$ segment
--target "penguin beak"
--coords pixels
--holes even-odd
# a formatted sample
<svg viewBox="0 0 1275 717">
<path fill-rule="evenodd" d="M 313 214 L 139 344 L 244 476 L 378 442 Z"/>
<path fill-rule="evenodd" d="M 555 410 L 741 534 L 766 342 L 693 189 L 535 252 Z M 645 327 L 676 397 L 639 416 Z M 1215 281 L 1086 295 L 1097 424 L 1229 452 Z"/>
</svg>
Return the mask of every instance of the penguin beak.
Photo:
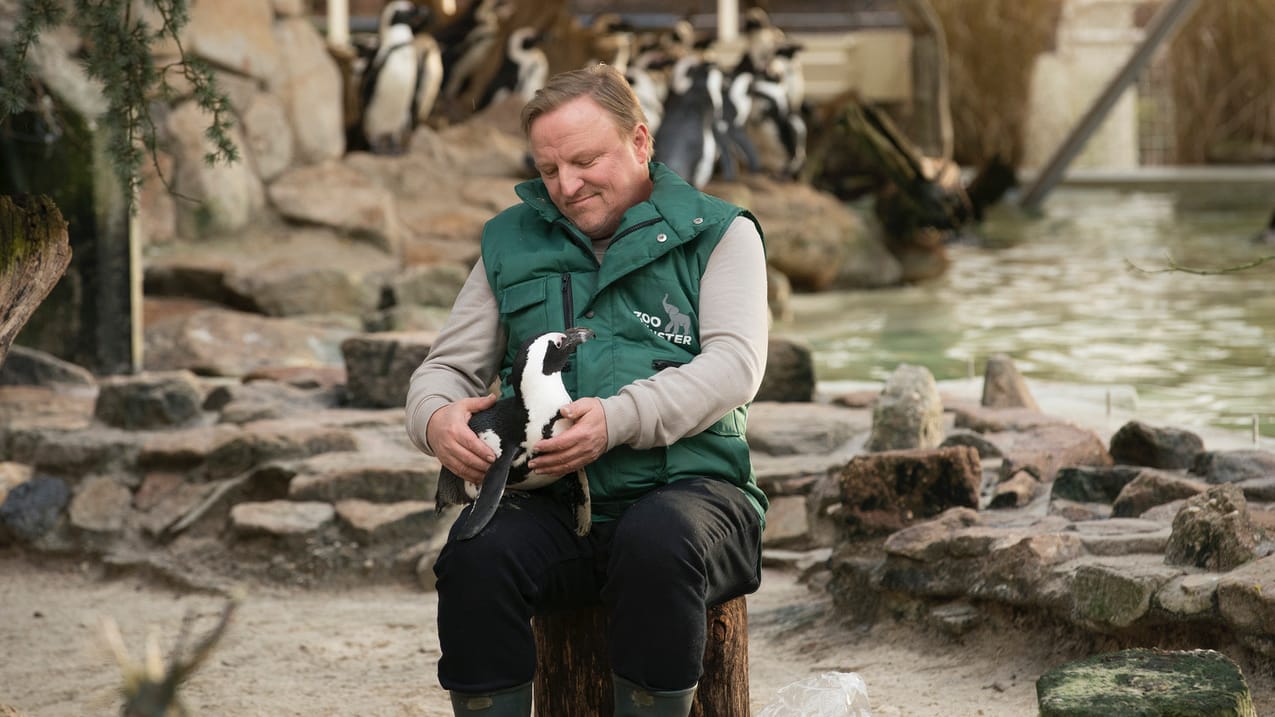
<svg viewBox="0 0 1275 717">
<path fill-rule="evenodd" d="M 572 327 L 567 329 L 563 332 L 567 337 L 562 348 L 572 347 L 577 346 L 595 337 L 594 332 L 584 327 Z"/>
</svg>

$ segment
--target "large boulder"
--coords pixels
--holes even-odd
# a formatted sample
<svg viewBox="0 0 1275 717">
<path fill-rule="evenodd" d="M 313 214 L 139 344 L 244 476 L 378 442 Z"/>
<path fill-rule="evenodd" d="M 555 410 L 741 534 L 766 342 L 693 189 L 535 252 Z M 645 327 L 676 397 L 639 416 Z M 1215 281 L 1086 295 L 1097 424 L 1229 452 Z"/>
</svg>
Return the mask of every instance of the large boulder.
<svg viewBox="0 0 1275 717">
<path fill-rule="evenodd" d="M 871 451 L 907 449 L 929 449 L 937 447 L 944 440 L 943 408 L 935 380 L 929 370 L 924 367 L 901 364 L 889 377 L 880 395 L 874 403 L 872 432 L 865 449 Z"/>
</svg>

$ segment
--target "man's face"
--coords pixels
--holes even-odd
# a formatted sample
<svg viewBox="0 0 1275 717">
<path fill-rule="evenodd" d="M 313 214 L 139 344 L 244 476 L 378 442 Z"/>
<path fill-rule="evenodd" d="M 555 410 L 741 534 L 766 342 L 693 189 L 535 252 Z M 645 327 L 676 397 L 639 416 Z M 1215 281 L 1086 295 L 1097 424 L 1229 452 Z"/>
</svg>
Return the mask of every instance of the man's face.
<svg viewBox="0 0 1275 717">
<path fill-rule="evenodd" d="M 580 97 L 536 118 L 530 128 L 528 138 L 532 157 L 554 204 L 574 225 L 590 238 L 596 239 L 610 236 L 619 225 L 621 217 L 630 207 L 649 198 L 651 187 L 648 168 L 649 129 L 643 124 L 638 124 L 630 134 L 621 133 L 611 115 L 589 97 Z"/>
</svg>

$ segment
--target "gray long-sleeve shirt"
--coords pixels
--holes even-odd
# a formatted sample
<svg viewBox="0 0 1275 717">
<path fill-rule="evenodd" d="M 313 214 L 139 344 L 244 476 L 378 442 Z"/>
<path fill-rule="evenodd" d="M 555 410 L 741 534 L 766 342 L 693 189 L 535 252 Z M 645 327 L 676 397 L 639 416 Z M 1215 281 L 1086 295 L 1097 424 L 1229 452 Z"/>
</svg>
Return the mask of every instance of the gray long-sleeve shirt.
<svg viewBox="0 0 1275 717">
<path fill-rule="evenodd" d="M 608 450 L 624 443 L 638 449 L 669 445 L 683 437 L 702 431 L 729 411 L 751 400 L 761 383 L 767 356 L 769 314 L 767 304 L 765 255 L 756 227 L 748 218 L 735 218 L 710 256 L 700 283 L 699 312 L 701 353 L 684 365 L 659 372 L 659 380 L 644 379 L 625 386 L 616 395 L 601 399 L 608 429 Z M 426 427 L 435 410 L 462 398 L 486 395 L 498 372 L 508 339 L 500 323 L 498 308 L 480 259 L 463 285 L 449 317 L 432 346 L 430 354 L 412 376 L 406 403 L 406 425 L 410 440 L 424 452 L 434 455 L 426 440 Z M 609 239 L 594 241 L 594 253 L 604 262 Z"/>
</svg>

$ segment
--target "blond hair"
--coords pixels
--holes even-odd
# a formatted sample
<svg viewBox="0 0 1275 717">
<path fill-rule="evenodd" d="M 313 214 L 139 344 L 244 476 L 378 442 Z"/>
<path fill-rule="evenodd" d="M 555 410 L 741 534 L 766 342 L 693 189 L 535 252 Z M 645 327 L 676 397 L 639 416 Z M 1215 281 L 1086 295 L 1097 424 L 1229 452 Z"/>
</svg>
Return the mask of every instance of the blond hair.
<svg viewBox="0 0 1275 717">
<path fill-rule="evenodd" d="M 593 100 L 613 118 L 621 134 L 628 137 L 640 123 L 647 124 L 647 120 L 636 95 L 626 78 L 614 66 L 598 63 L 585 68 L 560 73 L 551 78 L 521 110 L 521 125 L 524 136 L 529 136 L 530 128 L 536 119 L 578 98 L 587 96 Z M 653 155 L 654 137 L 649 137 L 648 151 Z"/>
</svg>

